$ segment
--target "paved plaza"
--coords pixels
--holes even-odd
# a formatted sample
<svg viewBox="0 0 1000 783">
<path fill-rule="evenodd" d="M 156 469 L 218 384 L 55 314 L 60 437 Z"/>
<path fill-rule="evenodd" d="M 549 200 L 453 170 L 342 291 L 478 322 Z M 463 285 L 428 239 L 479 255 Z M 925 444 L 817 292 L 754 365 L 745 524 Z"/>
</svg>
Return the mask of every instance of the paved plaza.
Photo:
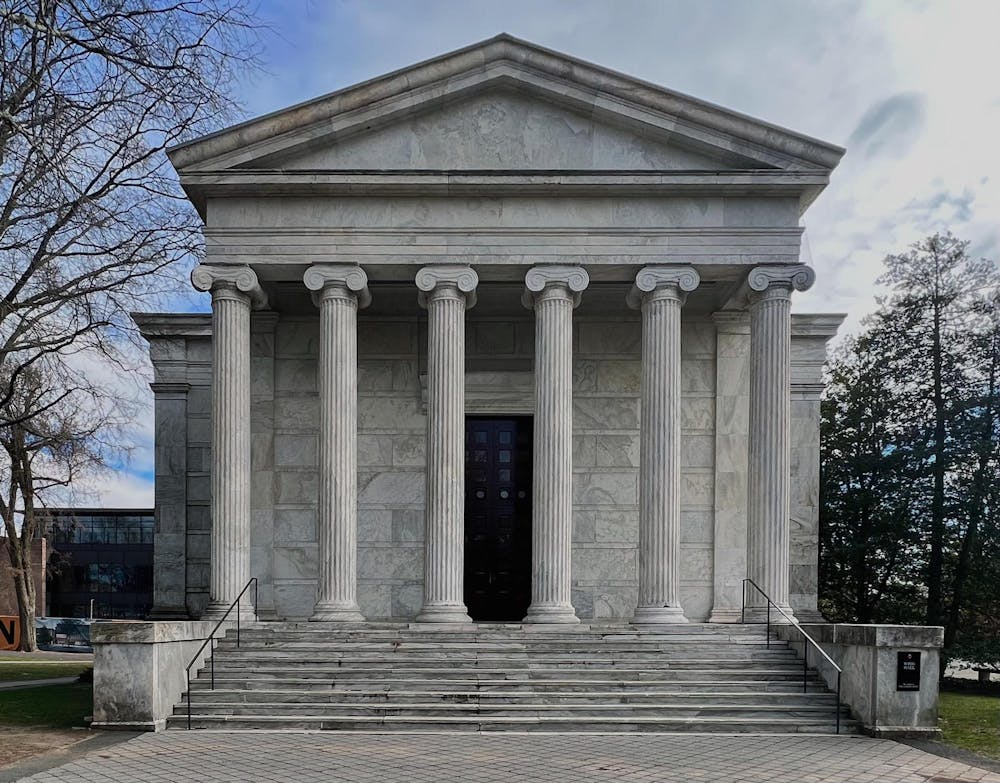
<svg viewBox="0 0 1000 783">
<path fill-rule="evenodd" d="M 197 781 L 203 783 L 266 781 L 380 783 L 439 783 L 458 780 L 463 783 L 587 781 L 653 781 L 662 782 L 725 781 L 749 783 L 964 783 L 968 781 L 1000 783 L 1000 775 L 942 758 L 895 742 L 857 737 L 812 736 L 628 735 L 488 734 L 380 734 L 173 731 L 143 735 L 127 742 L 93 751 L 82 759 L 25 779 L 34 783 L 118 781 L 136 783 Z"/>
</svg>

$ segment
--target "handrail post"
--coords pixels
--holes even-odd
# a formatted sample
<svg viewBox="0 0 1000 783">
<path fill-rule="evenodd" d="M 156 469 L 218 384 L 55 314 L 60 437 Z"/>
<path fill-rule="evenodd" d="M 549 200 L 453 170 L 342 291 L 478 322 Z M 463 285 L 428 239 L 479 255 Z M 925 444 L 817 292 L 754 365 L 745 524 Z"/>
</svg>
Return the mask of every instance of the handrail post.
<svg viewBox="0 0 1000 783">
<path fill-rule="evenodd" d="M 836 709 L 836 733 L 840 735 L 841 717 L 841 672 L 838 670 L 837 677 L 837 686 Z"/>
<path fill-rule="evenodd" d="M 741 624 L 745 624 L 745 617 L 746 603 L 747 581 L 745 578 L 742 582 L 742 594 L 741 617 Z"/>
<path fill-rule="evenodd" d="M 240 648 L 240 606 L 239 606 L 241 598 L 238 598 L 236 602 L 236 619 L 237 641 L 237 647 Z"/>
<path fill-rule="evenodd" d="M 188 668 L 186 672 L 187 682 L 187 689 L 186 693 L 187 697 L 187 730 L 191 729 L 192 716 L 191 703 L 191 691 L 190 668 Z"/>
<path fill-rule="evenodd" d="M 808 662 L 808 648 L 805 636 L 803 634 L 803 694 L 807 693 Z"/>
<path fill-rule="evenodd" d="M 210 646 L 210 655 L 211 677 L 211 690 L 215 690 L 215 681 L 214 658 L 214 648 L 215 650 L 214 639 Z"/>
<path fill-rule="evenodd" d="M 769 598 L 767 598 L 767 610 L 766 633 L 766 646 L 768 650 L 770 647 L 770 629 L 771 603 Z"/>
</svg>

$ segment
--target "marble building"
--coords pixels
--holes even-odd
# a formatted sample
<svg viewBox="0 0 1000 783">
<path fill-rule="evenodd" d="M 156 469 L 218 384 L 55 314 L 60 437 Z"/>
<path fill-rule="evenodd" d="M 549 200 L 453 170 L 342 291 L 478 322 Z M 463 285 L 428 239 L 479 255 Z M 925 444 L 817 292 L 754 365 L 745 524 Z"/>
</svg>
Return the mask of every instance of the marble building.
<svg viewBox="0 0 1000 783">
<path fill-rule="evenodd" d="M 748 575 L 802 620 L 816 619 L 820 368 L 842 316 L 790 313 L 793 296 L 814 284 L 814 272 L 800 261 L 801 216 L 825 187 L 843 149 L 507 36 L 499 37 L 192 141 L 169 153 L 186 192 L 205 221 L 206 254 L 191 283 L 212 296 L 212 314 L 135 314 L 155 366 L 156 457 L 155 618 L 219 616 L 253 575 L 259 579 L 259 619 L 575 622 L 587 618 L 633 619 L 637 622 L 740 621 L 742 581 Z"/>
</svg>

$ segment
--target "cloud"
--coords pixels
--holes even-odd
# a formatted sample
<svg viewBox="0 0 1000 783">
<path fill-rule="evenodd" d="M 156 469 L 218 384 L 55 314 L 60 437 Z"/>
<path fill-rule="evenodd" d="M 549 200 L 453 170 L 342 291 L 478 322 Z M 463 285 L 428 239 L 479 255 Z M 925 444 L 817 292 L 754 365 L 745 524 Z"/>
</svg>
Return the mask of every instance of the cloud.
<svg viewBox="0 0 1000 783">
<path fill-rule="evenodd" d="M 924 124 L 925 97 L 917 93 L 899 93 L 877 103 L 869 108 L 861 118 L 848 140 L 848 147 L 853 148 L 865 158 L 886 154 L 896 157 L 902 157 L 915 141 Z"/>
</svg>

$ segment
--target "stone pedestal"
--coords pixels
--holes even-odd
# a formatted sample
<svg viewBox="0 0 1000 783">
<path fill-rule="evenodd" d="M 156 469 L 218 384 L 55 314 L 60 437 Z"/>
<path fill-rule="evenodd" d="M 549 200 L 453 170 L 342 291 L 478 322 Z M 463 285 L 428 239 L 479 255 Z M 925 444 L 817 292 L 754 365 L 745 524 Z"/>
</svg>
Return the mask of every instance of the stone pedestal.
<svg viewBox="0 0 1000 783">
<path fill-rule="evenodd" d="M 687 623 L 680 602 L 679 580 L 680 574 L 681 384 L 681 308 L 687 293 L 694 290 L 700 281 L 697 272 L 691 267 L 646 267 L 637 274 L 635 285 L 629 296 L 629 306 L 642 309 L 641 433 L 640 448 L 639 574 L 638 603 L 632 622 L 638 624 Z"/>
<path fill-rule="evenodd" d="M 219 618 L 229 608 L 250 579 L 250 485 L 251 471 L 250 386 L 250 307 L 264 308 L 267 300 L 252 269 L 246 266 L 201 265 L 193 270 L 191 278 L 195 289 L 212 293 L 212 388 L 211 555 L 210 600 L 203 619 Z M 253 615 L 252 598 L 248 593 L 239 610 L 245 614 Z"/>
<path fill-rule="evenodd" d="M 572 510 L 572 313 L 590 279 L 582 266 L 537 266 L 528 271 L 525 280 L 524 303 L 535 311 L 536 323 L 535 352 L 535 400 L 532 527 L 532 600 L 524 623 L 579 623 L 571 602 Z"/>
<path fill-rule="evenodd" d="M 317 599 L 311 620 L 348 622 L 364 620 L 357 603 L 357 310 L 370 302 L 366 273 L 355 265 L 321 264 L 306 269 L 303 279 L 320 310 L 319 390 L 320 394 L 319 449 L 320 482 L 318 529 L 319 549 Z"/>
<path fill-rule="evenodd" d="M 790 386 L 791 294 L 793 290 L 807 290 L 815 278 L 810 267 L 798 266 L 757 267 L 748 274 L 747 284 L 750 290 L 750 428 L 749 432 L 748 575 L 787 615 L 793 615 L 789 600 L 789 542 Z M 747 588 L 748 621 L 758 621 L 766 611 L 766 604 L 755 589 Z M 772 621 L 784 622 L 780 613 L 772 612 Z"/>
<path fill-rule="evenodd" d="M 428 309 L 428 386 L 426 476 L 426 519 L 424 601 L 417 622 L 471 622 L 464 601 L 464 493 L 465 471 L 464 448 L 465 414 L 465 310 L 474 305 L 478 276 L 469 266 L 429 266 L 421 269 L 416 276 L 420 304 Z"/>
</svg>

